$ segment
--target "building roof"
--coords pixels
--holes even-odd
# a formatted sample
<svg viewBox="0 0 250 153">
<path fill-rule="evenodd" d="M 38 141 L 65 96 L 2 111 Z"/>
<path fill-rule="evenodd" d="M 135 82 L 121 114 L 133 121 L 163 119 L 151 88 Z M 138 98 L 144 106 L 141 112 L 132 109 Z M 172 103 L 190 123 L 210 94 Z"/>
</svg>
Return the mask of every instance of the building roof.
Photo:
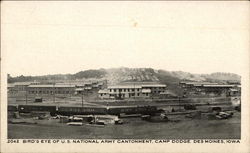
<svg viewBox="0 0 250 153">
<path fill-rule="evenodd" d="M 44 85 L 41 84 L 39 85 L 29 85 L 29 87 L 38 88 L 44 88 L 42 87 L 47 88 L 55 88 L 53 87 L 58 88 L 64 88 L 62 87 L 67 88 L 71 88 L 76 86 L 74 85 L 60 84 L 54 84 L 56 85 L 50 84 L 42 84 Z"/>
<path fill-rule="evenodd" d="M 9 88 L 14 87 L 16 86 L 13 84 L 7 84 L 8 89 Z"/>
<path fill-rule="evenodd" d="M 226 82 L 231 83 L 240 83 L 242 81 L 238 80 L 229 80 Z"/>
<path fill-rule="evenodd" d="M 204 82 L 188 82 L 185 84 L 192 85 L 215 85 L 219 83 Z"/>
<path fill-rule="evenodd" d="M 221 84 L 217 84 L 211 85 L 213 84 L 209 85 L 205 84 L 207 85 L 203 85 L 203 87 L 221 87 L 230 88 L 235 86 L 233 85 L 229 85 Z"/>
<path fill-rule="evenodd" d="M 85 89 L 80 88 L 76 88 L 75 91 L 83 91 Z"/>
<path fill-rule="evenodd" d="M 23 86 L 25 86 L 23 85 L 27 86 L 31 84 L 33 82 L 15 82 L 14 85 L 16 86 L 20 86 L 18 85 Z"/>
<path fill-rule="evenodd" d="M 84 84 L 75 84 L 76 87 L 84 87 L 86 85 Z"/>
<path fill-rule="evenodd" d="M 92 82 L 85 82 L 84 85 L 92 85 L 94 83 Z"/>
<path fill-rule="evenodd" d="M 99 90 L 98 93 L 109 93 L 109 91 L 104 89 L 105 90 Z"/>
<path fill-rule="evenodd" d="M 149 89 L 142 89 L 142 93 L 151 93 L 151 90 Z"/>
<path fill-rule="evenodd" d="M 133 85 L 131 84 L 140 85 L 147 85 L 150 84 L 148 85 L 153 84 L 159 84 L 159 82 L 154 82 L 140 81 L 127 81 L 129 82 L 125 81 L 127 82 L 121 82 L 117 84 L 122 85 Z"/>
<path fill-rule="evenodd" d="M 191 83 L 192 81 L 181 81 L 180 83 L 182 83 L 182 84 Z M 193 81 L 194 82 L 194 81 Z"/>
<path fill-rule="evenodd" d="M 77 88 L 74 90 L 78 91 L 81 91 L 93 89 L 90 87 L 85 87 L 83 88 Z"/>
<path fill-rule="evenodd" d="M 164 84 L 149 84 L 151 85 L 147 84 L 149 85 L 142 85 L 142 87 L 166 87 L 166 85 Z"/>
<path fill-rule="evenodd" d="M 230 91 L 239 91 L 236 89 L 230 89 Z"/>
<path fill-rule="evenodd" d="M 140 85 L 116 85 L 112 86 L 108 86 L 108 89 L 118 89 L 131 88 L 142 88 L 142 86 Z"/>
<path fill-rule="evenodd" d="M 151 87 L 166 87 L 166 85 L 164 84 L 120 84 L 122 85 L 118 85 L 108 86 L 108 89 L 113 89 L 117 88 L 115 89 L 119 88 L 117 89 L 121 88 L 123 89 L 124 88 L 136 88 Z"/>
</svg>

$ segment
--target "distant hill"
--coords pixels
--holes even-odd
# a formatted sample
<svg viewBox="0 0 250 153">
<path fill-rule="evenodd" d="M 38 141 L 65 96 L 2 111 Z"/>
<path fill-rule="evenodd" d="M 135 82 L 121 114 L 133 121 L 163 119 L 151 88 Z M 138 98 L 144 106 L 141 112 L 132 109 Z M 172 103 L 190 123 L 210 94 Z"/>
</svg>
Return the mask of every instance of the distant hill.
<svg viewBox="0 0 250 153">
<path fill-rule="evenodd" d="M 75 79 L 90 78 L 100 78 L 104 77 L 107 73 L 105 69 L 100 69 L 98 70 L 91 70 L 81 71 L 71 76 L 71 79 Z"/>
<path fill-rule="evenodd" d="M 58 74 L 54 75 L 34 76 L 23 76 L 23 75 L 16 77 L 12 77 L 8 75 L 8 83 L 17 82 L 34 81 L 34 80 L 38 81 L 55 80 L 65 80 L 88 79 L 92 79 L 90 78 L 99 79 L 107 79 L 109 84 L 114 84 L 122 82 L 134 81 L 141 82 L 141 81 L 146 82 L 159 82 L 167 84 L 175 84 L 180 83 L 178 82 L 182 80 L 203 81 L 209 81 L 218 82 L 231 80 L 235 80 L 240 81 L 241 77 L 239 75 L 231 73 L 223 73 L 219 72 L 210 74 L 194 74 L 187 72 L 179 71 L 175 71 L 157 70 L 150 68 L 130 68 L 123 67 L 119 68 L 103 69 L 89 70 L 81 71 L 77 73 L 73 74 Z"/>
<path fill-rule="evenodd" d="M 207 78 L 205 79 L 218 80 L 235 80 L 240 81 L 241 79 L 242 78 L 238 75 L 233 73 L 227 73 L 218 72 L 214 73 L 205 75 L 201 75 L 201 76 Z"/>
</svg>

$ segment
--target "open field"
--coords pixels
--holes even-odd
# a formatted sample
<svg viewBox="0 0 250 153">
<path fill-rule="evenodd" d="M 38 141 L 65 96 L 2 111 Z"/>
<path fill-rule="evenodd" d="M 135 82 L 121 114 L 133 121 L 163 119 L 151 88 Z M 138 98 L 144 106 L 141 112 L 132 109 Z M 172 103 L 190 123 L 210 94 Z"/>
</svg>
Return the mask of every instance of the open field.
<svg viewBox="0 0 250 153">
<path fill-rule="evenodd" d="M 103 139 L 122 139 L 126 138 L 131 139 L 236 139 L 240 139 L 241 124 L 240 113 L 235 111 L 233 118 L 227 119 L 225 120 L 189 119 L 182 120 L 179 122 L 153 123 L 145 121 L 143 121 L 139 118 L 134 118 L 124 119 L 125 124 L 121 125 L 108 125 L 104 127 L 93 127 L 85 125 L 81 126 L 69 126 L 63 123 L 60 123 L 56 120 L 43 120 L 41 121 L 37 120 L 38 124 L 31 125 L 17 124 L 8 124 L 8 137 L 14 139 L 22 138 L 23 139 L 51 139 L 49 138 L 58 139 L 85 139 L 89 138 L 96 139 L 96 138 Z"/>
</svg>

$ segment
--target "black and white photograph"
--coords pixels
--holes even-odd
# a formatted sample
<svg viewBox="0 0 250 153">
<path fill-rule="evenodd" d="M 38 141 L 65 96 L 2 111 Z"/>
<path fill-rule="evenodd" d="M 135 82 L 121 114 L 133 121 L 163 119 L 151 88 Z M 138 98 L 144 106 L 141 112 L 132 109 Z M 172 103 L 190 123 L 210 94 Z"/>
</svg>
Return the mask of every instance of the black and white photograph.
<svg viewBox="0 0 250 153">
<path fill-rule="evenodd" d="M 176 140 L 176 143 L 196 139 L 203 140 L 209 143 L 217 143 L 221 140 L 242 140 L 249 125 L 244 120 L 250 112 L 242 106 L 249 107 L 249 101 L 244 101 L 242 97 L 246 97 L 243 87 L 249 78 L 249 2 L 216 2 L 132 1 L 101 1 L 2 1 L 1 6 L 1 84 L 5 84 L 4 89 L 1 85 L 1 94 L 6 94 L 5 101 L 1 101 L 1 110 L 5 110 L 6 139 L 16 141 L 24 139 L 31 140 L 39 139 L 74 140 L 89 142 L 94 142 L 98 140 L 115 140 L 119 143 L 137 142 L 154 140 L 155 143 L 168 140 Z"/>
</svg>

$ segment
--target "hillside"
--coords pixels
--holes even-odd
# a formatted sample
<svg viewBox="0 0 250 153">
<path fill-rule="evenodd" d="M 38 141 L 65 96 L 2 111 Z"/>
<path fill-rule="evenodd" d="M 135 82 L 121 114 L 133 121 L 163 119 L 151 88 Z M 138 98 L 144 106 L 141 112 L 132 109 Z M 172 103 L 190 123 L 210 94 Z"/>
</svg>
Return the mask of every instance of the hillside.
<svg viewBox="0 0 250 153">
<path fill-rule="evenodd" d="M 241 77 L 239 75 L 231 73 L 226 73 L 216 72 L 218 73 L 214 73 L 207 75 L 200 75 L 202 76 L 206 78 L 206 79 L 217 80 L 235 80 L 240 81 L 241 79 Z"/>
<path fill-rule="evenodd" d="M 58 74 L 54 75 L 34 76 L 26 76 L 20 75 L 22 76 L 14 77 L 8 76 L 8 83 L 17 82 L 34 81 L 34 80 L 38 81 L 55 80 L 60 80 L 93 79 L 107 79 L 109 84 L 115 84 L 121 82 L 135 81 L 140 82 L 159 82 L 167 84 L 177 84 L 181 80 L 204 81 L 209 81 L 218 82 L 231 80 L 235 80 L 240 81 L 241 77 L 239 75 L 231 73 L 223 73 L 219 72 L 210 74 L 194 74 L 186 72 L 179 71 L 175 71 L 157 70 L 150 68 L 129 68 L 124 67 L 120 68 L 104 69 L 89 70 L 81 71 L 77 73 L 73 74 Z"/>
</svg>

